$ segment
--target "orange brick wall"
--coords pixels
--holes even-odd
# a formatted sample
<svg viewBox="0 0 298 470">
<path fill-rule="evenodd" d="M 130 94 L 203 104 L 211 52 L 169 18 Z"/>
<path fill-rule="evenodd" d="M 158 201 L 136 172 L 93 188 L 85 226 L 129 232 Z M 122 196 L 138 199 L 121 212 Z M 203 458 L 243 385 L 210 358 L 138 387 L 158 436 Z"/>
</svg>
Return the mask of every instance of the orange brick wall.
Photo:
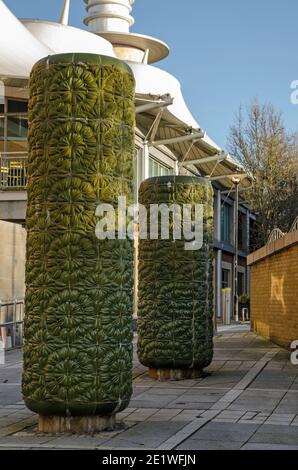
<svg viewBox="0 0 298 470">
<path fill-rule="evenodd" d="M 252 327 L 254 331 L 270 339 L 275 343 L 288 349 L 292 341 L 298 340 L 298 244 L 293 244 L 277 252 L 271 254 L 255 262 L 251 266 L 251 313 Z"/>
</svg>

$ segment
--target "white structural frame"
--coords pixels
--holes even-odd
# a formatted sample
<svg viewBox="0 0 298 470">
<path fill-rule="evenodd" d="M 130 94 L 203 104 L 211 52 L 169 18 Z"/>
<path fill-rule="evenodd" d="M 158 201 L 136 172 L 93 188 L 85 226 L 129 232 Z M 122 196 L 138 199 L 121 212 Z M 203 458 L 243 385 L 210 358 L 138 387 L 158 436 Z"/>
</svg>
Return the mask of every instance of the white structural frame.
<svg viewBox="0 0 298 470">
<path fill-rule="evenodd" d="M 167 139 L 165 139 L 157 141 L 151 141 L 149 142 L 149 146 L 154 146 L 169 145 L 173 145 L 173 144 L 185 142 L 199 140 L 204 138 L 205 136 L 205 132 L 200 129 L 195 130 L 193 129 L 191 133 L 183 136 L 175 137 Z"/>
<path fill-rule="evenodd" d="M 155 109 L 167 107 L 173 104 L 174 100 L 174 99 L 170 94 L 166 94 L 159 97 L 155 100 L 148 100 L 148 103 L 142 105 L 136 106 L 136 111 L 135 109 L 136 114 L 139 114 L 144 112 L 153 110 Z M 144 101 L 146 100 L 141 100 Z"/>
<path fill-rule="evenodd" d="M 206 177 L 212 181 L 219 181 L 225 179 L 232 179 L 236 177 L 242 179 L 247 177 L 248 176 L 247 173 L 232 173 L 234 174 L 229 174 L 216 176 Z"/>
<path fill-rule="evenodd" d="M 180 165 L 186 167 L 191 165 L 204 164 L 215 162 L 221 162 L 227 159 L 228 155 L 228 154 L 224 152 L 221 152 L 217 154 L 216 155 L 199 159 L 192 160 L 188 160 L 183 162 L 182 161 Z"/>
</svg>

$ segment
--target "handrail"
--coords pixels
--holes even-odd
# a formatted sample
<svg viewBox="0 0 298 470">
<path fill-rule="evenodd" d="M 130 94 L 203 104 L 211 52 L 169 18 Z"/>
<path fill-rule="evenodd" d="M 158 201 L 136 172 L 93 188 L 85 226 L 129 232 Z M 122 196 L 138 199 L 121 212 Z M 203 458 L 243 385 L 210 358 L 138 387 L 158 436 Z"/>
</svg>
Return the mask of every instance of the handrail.
<svg viewBox="0 0 298 470">
<path fill-rule="evenodd" d="M 7 307 L 13 305 L 23 305 L 24 301 L 23 300 L 17 301 L 17 300 L 13 302 L 10 302 L 4 303 L 0 301 L 0 307 Z"/>
<path fill-rule="evenodd" d="M 21 155 L 26 156 L 28 155 L 28 151 L 17 151 L 15 152 L 0 152 L 0 158 L 3 155 L 8 155 L 8 158 L 11 154 L 12 156 L 17 155 Z"/>
<path fill-rule="evenodd" d="M 17 320 L 19 321 L 15 321 L 0 323 L 0 328 L 3 327 L 5 327 L 13 325 L 19 325 L 24 323 L 24 321 L 22 320 Z"/>
<path fill-rule="evenodd" d="M 15 116 L 20 117 L 18 116 L 23 117 L 28 117 L 28 112 L 7 112 L 3 114 L 0 115 L 6 117 L 7 116 L 11 117 Z"/>
</svg>

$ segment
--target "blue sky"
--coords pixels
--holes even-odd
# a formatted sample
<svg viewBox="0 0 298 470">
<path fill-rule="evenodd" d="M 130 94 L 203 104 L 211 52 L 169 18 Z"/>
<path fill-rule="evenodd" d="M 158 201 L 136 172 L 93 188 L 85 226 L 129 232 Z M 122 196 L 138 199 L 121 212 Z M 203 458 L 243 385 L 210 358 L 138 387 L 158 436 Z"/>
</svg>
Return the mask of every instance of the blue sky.
<svg viewBox="0 0 298 470">
<path fill-rule="evenodd" d="M 283 113 L 288 130 L 298 130 L 298 105 L 294 106 L 290 100 L 290 85 L 293 80 L 298 80 L 298 29 L 297 25 L 298 11 L 298 0 L 197 0 L 136 0 L 133 12 L 136 22 L 133 31 L 158 37 L 168 43 L 171 48 L 170 57 L 156 65 L 175 75 L 181 81 L 183 93 L 191 111 L 201 125 L 218 144 L 225 147 L 229 128 L 240 104 L 247 105 L 253 97 L 258 97 L 261 102 L 269 101 Z M 63 0 L 4 0 L 17 16 L 56 20 L 59 16 Z M 71 24 L 83 28 L 84 4 L 83 0 L 71 0 Z"/>
</svg>

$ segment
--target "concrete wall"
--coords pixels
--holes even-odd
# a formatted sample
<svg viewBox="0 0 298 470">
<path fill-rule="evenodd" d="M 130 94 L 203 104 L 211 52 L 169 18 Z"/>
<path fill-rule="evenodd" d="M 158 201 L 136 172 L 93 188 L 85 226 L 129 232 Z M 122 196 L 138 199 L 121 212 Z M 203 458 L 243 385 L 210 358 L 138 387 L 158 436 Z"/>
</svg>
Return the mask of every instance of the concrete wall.
<svg viewBox="0 0 298 470">
<path fill-rule="evenodd" d="M 0 191 L 0 220 L 10 221 L 14 222 L 15 221 L 24 221 L 26 214 L 26 207 L 27 195 L 25 191 Z"/>
<path fill-rule="evenodd" d="M 3 302 L 17 299 L 20 300 L 24 298 L 25 288 L 25 263 L 26 241 L 26 231 L 21 225 L 0 221 L 0 300 Z"/>
<path fill-rule="evenodd" d="M 298 340 L 298 231 L 287 234 L 282 238 L 260 249 L 248 257 L 248 264 L 251 265 L 251 315 L 252 327 L 254 331 L 268 338 L 278 345 L 289 349 L 292 341 Z"/>
</svg>

